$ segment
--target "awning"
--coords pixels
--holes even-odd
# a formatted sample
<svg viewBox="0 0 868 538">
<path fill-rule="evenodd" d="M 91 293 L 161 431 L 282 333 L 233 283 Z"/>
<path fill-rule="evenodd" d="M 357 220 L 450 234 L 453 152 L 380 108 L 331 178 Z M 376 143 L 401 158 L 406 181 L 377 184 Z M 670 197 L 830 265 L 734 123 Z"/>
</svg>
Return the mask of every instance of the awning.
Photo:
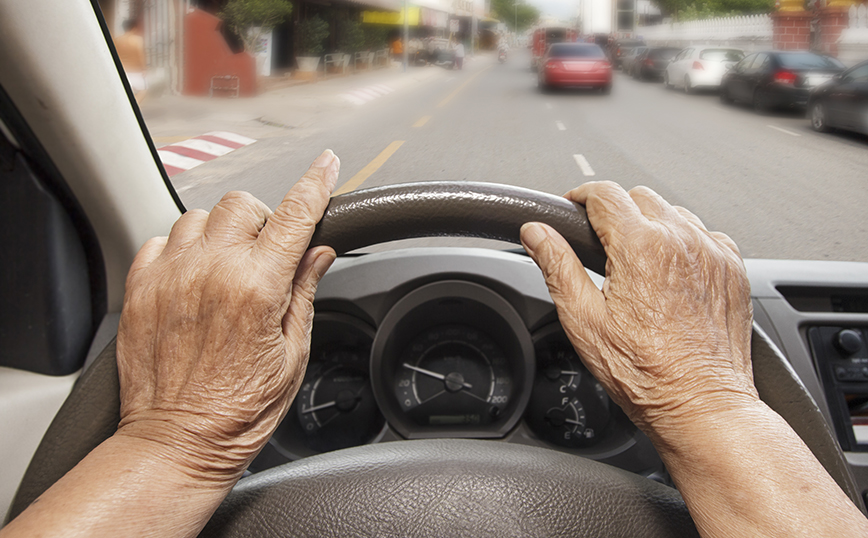
<svg viewBox="0 0 868 538">
<path fill-rule="evenodd" d="M 362 11 L 362 23 L 390 25 L 404 25 L 404 9 L 397 11 Z M 408 10 L 408 26 L 418 26 L 420 21 L 420 14 L 421 8 L 417 7 L 410 7 Z"/>
</svg>

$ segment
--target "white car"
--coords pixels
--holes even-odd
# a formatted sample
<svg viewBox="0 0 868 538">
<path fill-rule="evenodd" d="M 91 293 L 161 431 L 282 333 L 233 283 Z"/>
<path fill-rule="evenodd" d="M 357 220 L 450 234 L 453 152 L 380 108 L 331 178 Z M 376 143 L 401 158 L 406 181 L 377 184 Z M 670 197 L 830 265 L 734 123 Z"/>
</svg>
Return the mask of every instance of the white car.
<svg viewBox="0 0 868 538">
<path fill-rule="evenodd" d="M 707 46 L 705 47 L 689 47 L 684 49 L 674 57 L 664 72 L 664 85 L 668 88 L 682 88 L 687 94 L 699 88 L 711 89 L 719 88 L 724 73 L 734 65 L 743 59 L 745 55 L 741 49 Z"/>
</svg>

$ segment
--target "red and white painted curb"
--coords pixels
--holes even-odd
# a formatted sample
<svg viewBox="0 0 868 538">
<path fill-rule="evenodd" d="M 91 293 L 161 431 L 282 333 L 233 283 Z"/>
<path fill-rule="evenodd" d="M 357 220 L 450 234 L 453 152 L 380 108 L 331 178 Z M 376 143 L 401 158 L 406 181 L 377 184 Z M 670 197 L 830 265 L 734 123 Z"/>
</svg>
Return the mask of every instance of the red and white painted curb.
<svg viewBox="0 0 868 538">
<path fill-rule="evenodd" d="M 170 177 L 227 154 L 237 149 L 253 143 L 257 140 L 230 132 L 216 131 L 158 148 L 157 152 L 167 173 Z"/>
<path fill-rule="evenodd" d="M 361 105 L 385 95 L 393 92 L 394 88 L 384 84 L 377 84 L 348 91 L 348 92 L 341 94 L 341 97 L 350 102 L 357 105 Z"/>
</svg>

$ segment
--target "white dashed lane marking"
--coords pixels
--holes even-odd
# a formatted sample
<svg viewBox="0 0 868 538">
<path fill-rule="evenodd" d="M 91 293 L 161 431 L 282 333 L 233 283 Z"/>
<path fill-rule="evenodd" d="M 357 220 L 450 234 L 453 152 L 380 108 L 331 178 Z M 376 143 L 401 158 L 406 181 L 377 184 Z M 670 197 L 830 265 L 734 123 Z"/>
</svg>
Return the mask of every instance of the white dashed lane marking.
<svg viewBox="0 0 868 538">
<path fill-rule="evenodd" d="M 802 136 L 799 134 L 791 131 L 772 125 L 768 125 L 766 126 L 770 128 L 789 135 L 792 136 L 797 137 Z"/>
<path fill-rule="evenodd" d="M 584 176 L 594 176 L 595 172 L 594 171 L 585 157 L 581 154 L 575 154 L 573 156 L 577 164 L 582 172 Z"/>
<path fill-rule="evenodd" d="M 565 125 L 561 121 L 557 121 L 555 122 L 558 129 L 558 130 L 563 131 L 567 130 L 566 129 Z"/>
</svg>

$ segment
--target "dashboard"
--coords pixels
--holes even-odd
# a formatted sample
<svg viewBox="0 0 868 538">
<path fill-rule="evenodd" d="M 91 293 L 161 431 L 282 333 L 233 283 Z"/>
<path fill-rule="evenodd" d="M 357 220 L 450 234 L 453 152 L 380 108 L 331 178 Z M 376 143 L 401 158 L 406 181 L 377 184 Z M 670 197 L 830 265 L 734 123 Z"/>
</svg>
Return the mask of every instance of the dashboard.
<svg viewBox="0 0 868 538">
<path fill-rule="evenodd" d="M 308 369 L 291 409 L 265 449 L 251 466 L 253 472 L 317 454 L 364 444 L 428 438 L 470 438 L 545 447 L 604 462 L 665 481 L 662 464 L 647 438 L 635 427 L 583 365 L 559 323 L 540 271 L 525 254 L 483 249 L 428 248 L 339 257 L 318 287 Z"/>
<path fill-rule="evenodd" d="M 310 363 L 296 400 L 275 435 L 250 468 L 254 472 L 321 453 L 357 445 L 429 438 L 472 438 L 542 447 L 592 459 L 669 484 L 668 476 L 651 442 L 632 424 L 580 362 L 561 327 L 541 273 L 532 260 L 521 252 L 468 248 L 417 248 L 339 257 L 317 288 Z M 780 349 L 833 428 L 861 492 L 868 492 L 868 294 L 865 263 L 763 260 L 744 261 L 750 280 L 755 322 Z M 589 273 L 599 287 L 603 277 Z"/>
</svg>

